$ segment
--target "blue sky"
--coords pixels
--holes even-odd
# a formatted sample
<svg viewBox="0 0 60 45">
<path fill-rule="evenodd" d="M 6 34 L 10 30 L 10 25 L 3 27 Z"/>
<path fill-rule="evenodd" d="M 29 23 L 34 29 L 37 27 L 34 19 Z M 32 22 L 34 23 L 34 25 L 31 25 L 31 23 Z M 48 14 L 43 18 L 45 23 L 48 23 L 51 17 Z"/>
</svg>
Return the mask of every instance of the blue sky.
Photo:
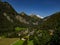
<svg viewBox="0 0 60 45">
<path fill-rule="evenodd" d="M 28 14 L 33 14 L 31 13 L 36 14 L 44 17 L 47 16 L 48 16 L 56 12 L 59 12 L 60 10 L 60 0 L 2 0 L 5 1 L 9 2 L 18 13 L 23 12 L 27 13 Z"/>
</svg>

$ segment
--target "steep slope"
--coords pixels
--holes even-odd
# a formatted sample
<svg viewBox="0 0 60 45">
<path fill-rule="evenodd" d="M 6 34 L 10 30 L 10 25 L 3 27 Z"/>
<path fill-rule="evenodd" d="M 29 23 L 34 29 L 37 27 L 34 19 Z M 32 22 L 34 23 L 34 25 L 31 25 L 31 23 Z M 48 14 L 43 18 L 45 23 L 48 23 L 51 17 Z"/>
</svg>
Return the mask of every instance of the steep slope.
<svg viewBox="0 0 60 45">
<path fill-rule="evenodd" d="M 10 27 L 12 31 L 13 29 L 12 30 L 13 26 L 13 23 L 12 22 L 14 21 L 10 22 L 11 21 L 10 18 L 7 13 L 9 13 L 8 9 L 9 11 L 10 9 L 9 5 L 6 1 L 5 3 L 1 2 L 0 3 L 0 31 L 6 31 L 10 29 Z M 10 13 L 11 13 L 11 12 L 10 11 Z"/>
<path fill-rule="evenodd" d="M 40 20 L 42 19 L 40 18 L 35 15 L 28 15 L 23 12 L 21 12 L 20 15 L 24 20 L 25 18 L 26 23 L 32 25 L 30 24 L 34 25 L 38 25 Z"/>
<path fill-rule="evenodd" d="M 19 26 L 20 27 L 26 27 L 24 23 L 19 22 L 16 18 L 16 17 L 18 14 L 12 7 L 8 2 L 0 2 L 0 32 L 3 32 L 1 31 L 6 32 L 4 31 L 8 32 L 6 31 L 10 32 L 8 31 L 14 31 L 15 27 Z"/>
<path fill-rule="evenodd" d="M 59 25 L 60 21 L 60 12 L 56 12 L 58 13 L 52 14 L 52 15 L 45 18 L 44 18 L 43 22 L 40 27 L 42 29 L 54 29 L 54 30 L 58 28 L 59 28 L 60 24 Z"/>
</svg>

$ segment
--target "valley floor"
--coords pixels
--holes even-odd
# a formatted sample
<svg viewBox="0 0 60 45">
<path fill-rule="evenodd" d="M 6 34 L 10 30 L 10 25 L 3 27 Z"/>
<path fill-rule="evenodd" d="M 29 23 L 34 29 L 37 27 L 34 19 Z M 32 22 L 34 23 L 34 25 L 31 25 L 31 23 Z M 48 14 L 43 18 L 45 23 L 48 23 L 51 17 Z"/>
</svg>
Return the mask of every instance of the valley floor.
<svg viewBox="0 0 60 45">
<path fill-rule="evenodd" d="M 14 42 L 20 39 L 18 38 L 1 38 L 0 41 L 0 45 L 10 45 Z"/>
</svg>

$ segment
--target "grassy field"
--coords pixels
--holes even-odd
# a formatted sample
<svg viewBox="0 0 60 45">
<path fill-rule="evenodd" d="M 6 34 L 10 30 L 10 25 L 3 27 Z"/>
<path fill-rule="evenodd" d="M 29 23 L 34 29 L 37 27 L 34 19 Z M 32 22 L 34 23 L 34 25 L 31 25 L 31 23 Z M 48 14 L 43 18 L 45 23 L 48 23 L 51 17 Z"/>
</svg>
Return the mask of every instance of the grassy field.
<svg viewBox="0 0 60 45">
<path fill-rule="evenodd" d="M 22 45 L 24 41 L 22 40 L 20 40 L 14 44 L 12 45 Z"/>
<path fill-rule="evenodd" d="M 17 38 L 1 38 L 0 41 L 0 45 L 10 45 L 15 41 L 20 40 Z"/>
<path fill-rule="evenodd" d="M 19 41 L 12 45 L 23 45 L 24 40 L 23 42 L 23 40 L 19 40 Z M 28 45 L 33 45 L 33 41 L 31 40 L 32 41 L 28 41 Z"/>
<path fill-rule="evenodd" d="M 28 40 L 28 45 L 33 45 L 33 40 L 29 41 Z"/>
</svg>

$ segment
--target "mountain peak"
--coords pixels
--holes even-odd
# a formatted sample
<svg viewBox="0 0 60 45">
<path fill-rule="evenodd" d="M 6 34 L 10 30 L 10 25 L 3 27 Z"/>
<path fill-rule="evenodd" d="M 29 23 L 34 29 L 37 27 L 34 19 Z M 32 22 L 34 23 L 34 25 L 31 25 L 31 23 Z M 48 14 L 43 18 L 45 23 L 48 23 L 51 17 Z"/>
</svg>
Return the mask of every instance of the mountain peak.
<svg viewBox="0 0 60 45">
<path fill-rule="evenodd" d="M 43 17 L 39 15 L 32 14 L 29 16 L 33 17 L 37 17 L 43 19 Z"/>
<path fill-rule="evenodd" d="M 23 15 L 27 14 L 24 12 L 19 13 L 22 15 Z"/>
<path fill-rule="evenodd" d="M 38 17 L 43 19 L 45 17 L 43 17 L 39 15 L 35 15 Z"/>
<path fill-rule="evenodd" d="M 32 17 L 33 17 L 37 16 L 34 14 L 29 15 Z"/>
</svg>

